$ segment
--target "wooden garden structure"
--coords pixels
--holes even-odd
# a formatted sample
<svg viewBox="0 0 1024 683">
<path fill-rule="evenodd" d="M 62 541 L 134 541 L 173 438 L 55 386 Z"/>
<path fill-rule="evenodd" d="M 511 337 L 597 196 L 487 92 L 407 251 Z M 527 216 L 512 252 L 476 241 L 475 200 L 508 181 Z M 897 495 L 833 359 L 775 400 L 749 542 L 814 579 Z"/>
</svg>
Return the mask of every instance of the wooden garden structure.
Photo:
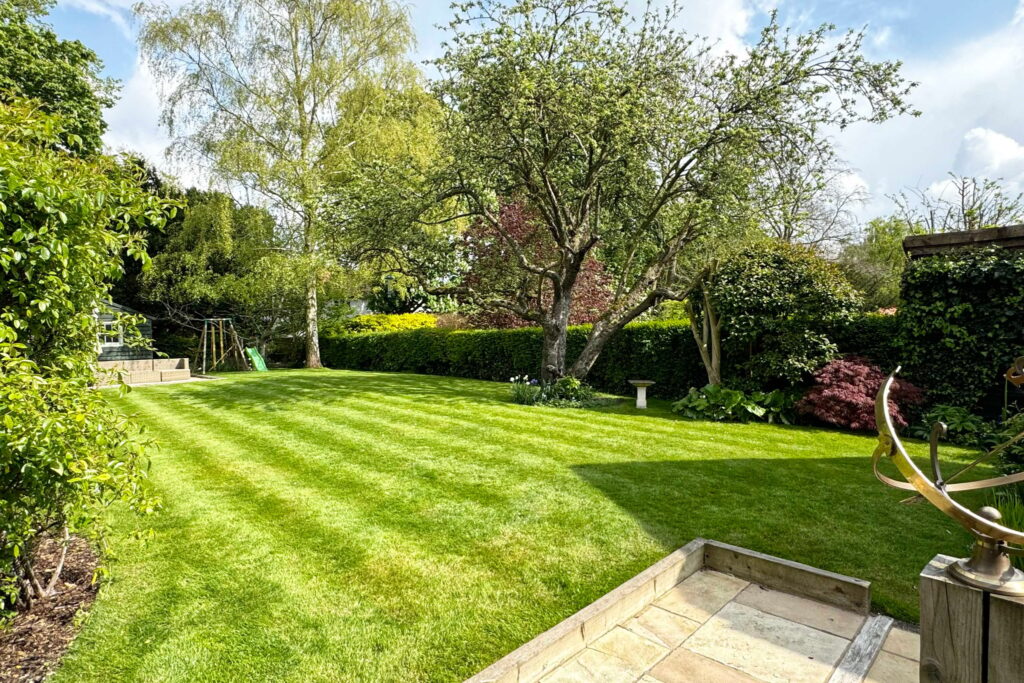
<svg viewBox="0 0 1024 683">
<path fill-rule="evenodd" d="M 249 366 L 243 346 L 231 318 L 209 318 L 203 320 L 203 330 L 200 338 L 198 358 L 200 359 L 203 374 L 221 369 L 238 370 L 248 370 Z"/>
<path fill-rule="evenodd" d="M 951 250 L 970 247 L 998 246 L 1011 249 L 1024 249 L 1024 224 L 993 228 L 926 235 L 916 235 L 905 238 L 903 242 L 904 251 L 911 260 Z"/>
</svg>

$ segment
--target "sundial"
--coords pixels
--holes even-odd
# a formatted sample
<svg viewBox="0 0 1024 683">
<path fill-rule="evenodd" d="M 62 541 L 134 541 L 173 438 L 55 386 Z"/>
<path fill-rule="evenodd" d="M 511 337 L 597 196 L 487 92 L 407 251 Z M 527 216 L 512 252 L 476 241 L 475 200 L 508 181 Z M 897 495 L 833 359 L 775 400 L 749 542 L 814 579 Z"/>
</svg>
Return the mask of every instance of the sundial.
<svg viewBox="0 0 1024 683">
<path fill-rule="evenodd" d="M 876 423 L 879 433 L 879 443 L 872 456 L 873 470 L 878 479 L 891 487 L 915 492 L 962 526 L 976 538 L 971 557 L 954 562 L 948 569 L 950 575 L 966 584 L 994 593 L 1015 596 L 1024 596 L 1024 573 L 1012 566 L 1010 556 L 1024 556 L 1024 532 L 1002 525 L 1000 512 L 989 505 L 973 511 L 952 498 L 951 493 L 992 488 L 1024 481 L 1024 472 L 981 480 L 958 483 L 954 481 L 980 463 L 999 454 L 1013 444 L 1024 439 L 1024 432 L 997 446 L 947 477 L 943 476 L 938 457 L 938 441 L 946 432 L 946 425 L 938 421 L 932 428 L 930 438 L 930 477 L 913 462 L 899 438 L 889 411 L 889 393 L 899 367 L 885 381 L 877 394 L 875 404 Z M 887 456 L 906 481 L 900 481 L 879 472 L 879 461 Z M 1018 359 L 1007 374 L 1007 379 L 1014 383 L 1017 378 L 1024 384 L 1024 357 Z"/>
</svg>

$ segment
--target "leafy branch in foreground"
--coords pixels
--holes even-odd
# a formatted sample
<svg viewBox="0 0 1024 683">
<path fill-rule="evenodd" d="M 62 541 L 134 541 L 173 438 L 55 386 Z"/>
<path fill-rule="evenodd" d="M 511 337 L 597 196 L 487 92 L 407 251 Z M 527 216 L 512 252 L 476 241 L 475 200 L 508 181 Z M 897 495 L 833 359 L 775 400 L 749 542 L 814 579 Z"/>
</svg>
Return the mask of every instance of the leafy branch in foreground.
<svg viewBox="0 0 1024 683">
<path fill-rule="evenodd" d="M 122 252 L 145 260 L 145 242 L 137 231 L 143 226 L 159 227 L 175 207 L 143 190 L 137 168 L 100 155 L 80 156 L 63 148 L 62 140 L 70 140 L 61 118 L 41 113 L 32 102 L 0 103 L 0 293 L 0 612 L 49 596 L 59 575 L 60 564 L 44 582 L 33 566 L 34 549 L 43 535 L 90 532 L 101 508 L 119 500 L 140 511 L 152 510 L 155 504 L 145 491 L 146 464 L 139 430 L 107 404 L 103 393 L 90 388 L 95 367 L 98 324 L 95 313 L 109 293 L 110 280 L 120 273 Z"/>
</svg>

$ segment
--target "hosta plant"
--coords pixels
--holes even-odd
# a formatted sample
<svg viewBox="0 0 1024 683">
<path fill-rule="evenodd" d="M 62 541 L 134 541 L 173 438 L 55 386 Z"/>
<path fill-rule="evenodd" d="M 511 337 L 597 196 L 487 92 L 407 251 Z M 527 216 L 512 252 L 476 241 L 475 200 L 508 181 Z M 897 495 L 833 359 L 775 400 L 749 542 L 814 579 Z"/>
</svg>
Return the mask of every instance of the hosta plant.
<svg viewBox="0 0 1024 683">
<path fill-rule="evenodd" d="M 686 397 L 672 404 L 674 411 L 689 419 L 700 419 L 720 421 L 757 421 L 792 423 L 794 398 L 790 392 L 775 390 L 766 393 L 758 391 L 749 393 L 716 385 L 710 384 L 702 388 L 692 387 Z"/>
</svg>

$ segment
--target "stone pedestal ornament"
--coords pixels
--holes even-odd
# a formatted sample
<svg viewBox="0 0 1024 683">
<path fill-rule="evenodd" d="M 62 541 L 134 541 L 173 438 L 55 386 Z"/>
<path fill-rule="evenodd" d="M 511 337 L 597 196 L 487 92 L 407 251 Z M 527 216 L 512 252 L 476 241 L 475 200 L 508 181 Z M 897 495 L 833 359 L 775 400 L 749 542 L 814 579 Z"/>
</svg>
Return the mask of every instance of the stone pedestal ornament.
<svg viewBox="0 0 1024 683">
<path fill-rule="evenodd" d="M 635 387 L 637 392 L 636 401 L 636 409 L 647 409 L 646 394 L 646 388 L 656 383 L 652 380 L 632 379 L 627 381 Z"/>
</svg>

